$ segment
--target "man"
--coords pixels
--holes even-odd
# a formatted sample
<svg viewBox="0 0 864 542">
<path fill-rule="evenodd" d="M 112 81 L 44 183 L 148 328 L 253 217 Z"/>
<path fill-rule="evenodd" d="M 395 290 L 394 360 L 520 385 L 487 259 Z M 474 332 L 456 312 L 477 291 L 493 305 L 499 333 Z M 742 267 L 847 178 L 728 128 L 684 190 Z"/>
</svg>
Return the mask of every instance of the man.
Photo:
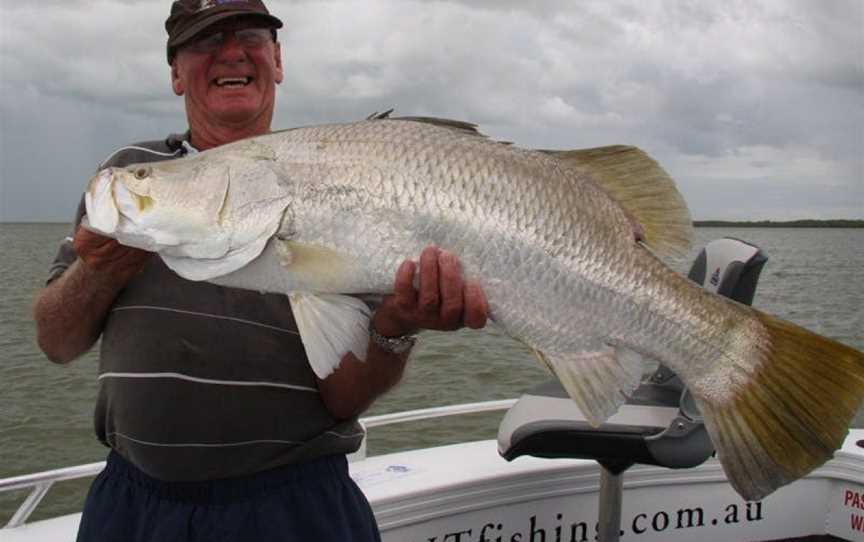
<svg viewBox="0 0 864 542">
<path fill-rule="evenodd" d="M 319 541 L 379 540 L 379 535 L 367 501 L 347 475 L 345 455 L 357 449 L 363 436 L 356 417 L 400 379 L 417 329 L 483 328 L 487 317 L 486 299 L 477 284 L 463 281 L 458 259 L 431 246 L 423 251 L 417 264 L 406 260 L 394 276 L 395 295 L 385 298 L 373 315 L 366 363 L 348 353 L 335 373 L 319 381 L 308 365 L 286 297 L 185 281 L 167 269 L 159 258 L 77 227 L 74 239 L 61 247 L 46 288 L 39 294 L 34 309 L 40 347 L 53 362 L 68 363 L 85 352 L 101 337 L 99 391 L 95 415 L 96 435 L 111 449 L 106 470 L 95 480 L 86 501 L 79 533 L 80 541 L 256 540 Z M 280 47 L 275 31 L 283 25 L 259 0 L 175 1 L 166 24 L 172 88 L 185 102 L 189 133 L 126 147 L 113 154 L 102 167 L 171 159 L 270 131 L 276 86 L 283 78 Z M 419 291 L 412 285 L 419 271 Z M 80 204 L 76 227 L 84 210 Z"/>
</svg>

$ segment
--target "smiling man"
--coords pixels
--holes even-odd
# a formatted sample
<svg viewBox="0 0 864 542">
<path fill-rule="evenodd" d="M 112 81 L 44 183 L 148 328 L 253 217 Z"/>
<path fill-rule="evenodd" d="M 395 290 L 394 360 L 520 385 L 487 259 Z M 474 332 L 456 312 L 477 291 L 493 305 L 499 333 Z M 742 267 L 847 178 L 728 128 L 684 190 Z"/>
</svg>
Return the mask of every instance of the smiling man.
<svg viewBox="0 0 864 542">
<path fill-rule="evenodd" d="M 463 281 L 459 262 L 453 256 L 430 246 L 419 256 L 419 263 L 404 261 L 394 277 L 394 295 L 385 298 L 373 313 L 366 362 L 348 353 L 334 373 L 320 381 L 310 367 L 286 296 L 233 289 L 181 279 L 150 253 L 124 246 L 80 227 L 84 206 L 79 204 L 73 240 L 64 241 L 34 308 L 39 345 L 51 361 L 68 364 L 100 340 L 99 393 L 94 415 L 97 436 L 110 450 L 106 469 L 96 478 L 86 500 L 78 541 L 268 541 L 363 542 L 381 540 L 370 506 L 348 474 L 346 455 L 358 449 L 364 435 L 356 417 L 400 379 L 418 329 L 452 330 L 464 326 L 483 327 L 488 311 L 485 298 L 477 283 Z M 174 1 L 167 22 L 167 54 L 173 91 L 184 98 L 189 131 L 163 140 L 142 142 L 118 149 L 101 166 L 106 167 L 173 159 L 271 131 L 276 86 L 284 79 L 277 31 L 283 24 L 258 0 Z M 412 286 L 419 271 L 419 290 Z"/>
<path fill-rule="evenodd" d="M 275 104 L 275 86 L 283 80 L 280 45 L 275 38 L 275 30 L 282 27 L 281 21 L 269 14 L 259 1 L 223 1 L 217 2 L 185 3 L 175 2 L 166 26 L 169 36 L 167 51 L 174 93 L 185 98 L 187 116 L 192 135 L 191 144 L 200 151 L 241 138 L 268 133 Z M 246 10 L 256 13 L 237 18 L 237 12 Z"/>
</svg>

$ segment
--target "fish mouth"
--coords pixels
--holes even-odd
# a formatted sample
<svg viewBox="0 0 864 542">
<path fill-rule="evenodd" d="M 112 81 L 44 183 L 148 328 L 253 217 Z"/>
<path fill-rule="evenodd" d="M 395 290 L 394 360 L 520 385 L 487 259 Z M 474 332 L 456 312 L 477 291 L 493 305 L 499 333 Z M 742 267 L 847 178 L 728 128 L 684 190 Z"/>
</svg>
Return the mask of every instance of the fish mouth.
<svg viewBox="0 0 864 542">
<path fill-rule="evenodd" d="M 120 215 L 114 196 L 114 176 L 110 169 L 104 169 L 91 179 L 88 189 L 85 193 L 85 202 L 87 217 L 86 225 L 97 233 L 110 234 L 114 233 L 118 227 Z"/>
<path fill-rule="evenodd" d="M 243 76 L 239 77 L 218 77 L 213 80 L 212 84 L 219 88 L 226 88 L 230 89 L 239 88 L 244 88 L 253 82 L 254 78 L 250 76 Z"/>
</svg>

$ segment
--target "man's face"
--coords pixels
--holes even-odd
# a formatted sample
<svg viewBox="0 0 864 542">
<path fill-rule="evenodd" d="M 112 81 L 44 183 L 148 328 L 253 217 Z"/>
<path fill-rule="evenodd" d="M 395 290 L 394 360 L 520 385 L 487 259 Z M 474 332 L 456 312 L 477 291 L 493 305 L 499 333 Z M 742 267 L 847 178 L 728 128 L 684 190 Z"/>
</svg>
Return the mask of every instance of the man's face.
<svg viewBox="0 0 864 542">
<path fill-rule="evenodd" d="M 274 108 L 275 84 L 281 83 L 283 76 L 280 45 L 269 38 L 269 30 L 255 25 L 254 21 L 230 20 L 208 28 L 178 50 L 173 62 L 171 72 L 174 92 L 185 97 L 187 115 L 193 128 L 236 127 L 263 126 L 262 131 L 268 131 Z M 267 38 L 256 41 L 255 36 L 242 32 L 257 28 Z M 222 39 L 212 37 L 221 31 Z"/>
</svg>

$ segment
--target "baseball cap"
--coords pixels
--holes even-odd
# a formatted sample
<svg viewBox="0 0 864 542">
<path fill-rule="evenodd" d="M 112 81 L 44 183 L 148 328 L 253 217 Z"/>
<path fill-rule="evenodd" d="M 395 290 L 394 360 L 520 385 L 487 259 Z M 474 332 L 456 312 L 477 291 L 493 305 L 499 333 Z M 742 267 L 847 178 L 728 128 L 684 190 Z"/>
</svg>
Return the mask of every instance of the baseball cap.
<svg viewBox="0 0 864 542">
<path fill-rule="evenodd" d="M 170 15 L 165 24 L 168 37 L 166 50 L 169 64 L 177 47 L 183 44 L 208 27 L 225 19 L 239 16 L 259 18 L 268 26 L 272 28 L 280 28 L 284 25 L 278 18 L 270 14 L 262 0 L 177 0 L 172 3 Z"/>
</svg>

